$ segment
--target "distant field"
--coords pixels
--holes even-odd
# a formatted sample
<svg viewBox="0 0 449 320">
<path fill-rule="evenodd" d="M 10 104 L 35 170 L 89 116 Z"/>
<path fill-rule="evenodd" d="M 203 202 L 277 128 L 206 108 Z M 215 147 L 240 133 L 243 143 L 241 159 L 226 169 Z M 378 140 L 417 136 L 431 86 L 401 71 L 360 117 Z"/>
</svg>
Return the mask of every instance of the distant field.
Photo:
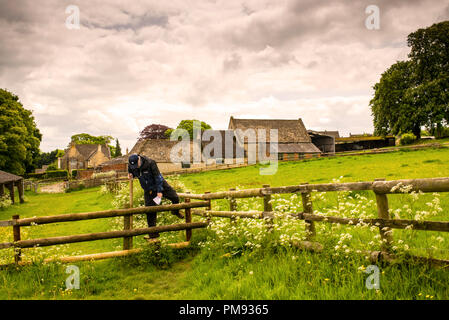
<svg viewBox="0 0 449 320">
<path fill-rule="evenodd" d="M 305 182 L 314 183 L 325 183 L 342 177 L 341 182 L 371 181 L 377 178 L 384 178 L 388 180 L 437 177 L 449 177 L 449 148 L 415 151 L 402 151 L 390 153 L 358 156 L 351 156 L 331 158 L 321 158 L 295 162 L 280 162 L 276 174 L 263 176 L 259 174 L 260 165 L 255 165 L 243 168 L 230 169 L 221 171 L 213 171 L 196 174 L 182 175 L 181 180 L 190 188 L 196 192 L 213 191 L 232 188 L 238 186 L 242 188 L 249 188 L 260 187 L 264 184 L 275 186 L 293 185 Z"/>
<path fill-rule="evenodd" d="M 198 242 L 213 238 L 208 230 L 193 231 L 193 248 L 179 252 L 163 249 L 155 259 L 155 252 L 149 251 L 133 258 L 77 263 L 81 271 L 81 289 L 65 292 L 65 266 L 57 264 L 42 265 L 38 264 L 20 269 L 0 270 L 0 299 L 132 299 L 136 298 L 151 299 L 449 299 L 449 271 L 416 265 L 379 265 L 382 271 L 381 290 L 367 290 L 364 285 L 366 275 L 362 271 L 368 264 L 361 254 L 335 256 L 332 252 L 333 246 L 332 233 L 351 233 L 353 238 L 344 242 L 351 249 L 371 237 L 366 231 L 353 231 L 351 227 L 333 228 L 323 226 L 318 229 L 318 240 L 326 244 L 326 250 L 322 253 L 301 252 L 292 248 L 272 247 L 266 242 L 268 248 L 254 251 L 245 248 L 245 236 L 230 238 L 231 244 L 217 242 L 210 250 L 198 246 Z M 178 178 L 191 192 L 217 191 L 237 187 L 241 189 L 259 187 L 266 183 L 272 186 L 293 185 L 303 183 L 325 183 L 341 177 L 340 181 L 371 181 L 377 178 L 400 179 L 436 177 L 449 177 L 449 148 L 371 155 L 316 159 L 305 161 L 280 163 L 276 175 L 259 176 L 259 165 L 242 168 L 183 175 Z M 112 194 L 99 194 L 99 187 L 65 194 L 40 194 L 26 193 L 27 203 L 17 204 L 0 212 L 0 220 L 9 219 L 13 213 L 25 217 L 103 210 L 112 208 Z M 119 224 L 111 219 L 97 220 L 24 228 L 23 238 L 40 237 L 115 230 Z M 61 255 L 94 253 L 121 249 L 122 239 L 115 239 L 59 246 L 52 249 L 24 249 L 24 257 L 33 256 L 33 250 L 42 251 L 42 255 Z M 429 247 L 437 245 L 440 252 L 431 251 L 441 258 L 448 256 L 449 238 L 441 233 L 418 232 L 411 234 L 395 230 L 395 238 L 403 237 L 410 246 L 422 248 L 415 253 L 426 254 Z M 449 220 L 449 194 L 441 194 L 440 199 L 443 211 L 429 219 L 433 220 Z M 340 200 L 335 193 L 326 200 L 315 199 L 314 210 L 327 210 Z M 389 196 L 391 209 L 399 208 L 409 201 L 407 195 Z M 255 208 L 261 205 L 260 200 L 238 201 L 241 208 Z M 429 194 L 414 204 L 414 209 L 424 209 L 433 196 Z M 167 214 L 161 214 L 159 220 L 172 223 L 178 221 Z M 216 209 L 226 209 L 227 202 L 217 201 L 212 204 Z M 0 242 L 10 240 L 10 233 L 0 231 Z M 136 247 L 147 247 L 141 237 L 136 237 L 135 242 Z M 371 192 L 361 192 L 368 201 L 374 199 Z M 372 205 L 366 209 L 368 215 L 376 216 Z M 242 247 L 229 252 L 226 245 Z M 302 232 L 304 225 L 298 222 L 298 230 Z M 440 236 L 443 242 L 435 243 L 435 238 Z M 247 225 L 239 223 L 241 228 Z"/>
</svg>

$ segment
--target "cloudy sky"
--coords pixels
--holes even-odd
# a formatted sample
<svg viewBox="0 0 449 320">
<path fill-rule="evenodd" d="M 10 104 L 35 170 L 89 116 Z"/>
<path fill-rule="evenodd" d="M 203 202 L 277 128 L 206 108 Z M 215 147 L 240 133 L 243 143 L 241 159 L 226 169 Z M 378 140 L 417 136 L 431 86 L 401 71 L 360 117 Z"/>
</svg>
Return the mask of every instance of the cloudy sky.
<svg viewBox="0 0 449 320">
<path fill-rule="evenodd" d="M 341 134 L 369 132 L 373 130 L 371 113 L 368 105 L 373 93 L 372 87 L 385 69 L 398 60 L 405 60 L 409 51 L 406 41 L 407 35 L 415 30 L 449 18 L 448 1 L 382 0 L 335 1 L 309 0 L 215 0 L 130 1 L 0 0 L 0 86 L 18 95 L 25 108 L 33 110 L 37 124 L 43 134 L 41 149 L 47 151 L 66 147 L 71 135 L 84 132 L 94 135 L 111 135 L 119 139 L 123 149 L 132 148 L 140 131 L 148 124 L 157 123 L 174 127 L 183 119 L 199 119 L 211 124 L 214 129 L 226 129 L 231 115 L 242 118 L 302 119 L 308 129 L 325 130 L 339 130 Z M 372 31 L 365 26 L 370 14 L 365 11 L 370 4 L 379 7 L 380 28 Z M 70 5 L 79 7 L 80 29 L 72 29 L 74 11 L 65 11 Z"/>
</svg>

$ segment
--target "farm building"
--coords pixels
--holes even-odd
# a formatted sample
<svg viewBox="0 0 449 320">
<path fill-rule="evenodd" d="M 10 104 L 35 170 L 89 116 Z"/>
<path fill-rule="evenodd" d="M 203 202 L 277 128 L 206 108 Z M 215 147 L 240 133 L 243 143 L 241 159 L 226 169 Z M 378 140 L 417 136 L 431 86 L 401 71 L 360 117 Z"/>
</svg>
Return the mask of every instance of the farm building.
<svg viewBox="0 0 449 320">
<path fill-rule="evenodd" d="M 322 153 L 312 142 L 312 140 L 307 131 L 302 120 L 302 119 L 289 120 L 285 119 L 237 119 L 231 116 L 228 128 L 230 130 L 234 130 L 241 129 L 236 134 L 238 141 L 243 144 L 246 154 L 251 144 L 256 144 L 262 137 L 257 136 L 262 132 L 265 132 L 265 135 L 267 146 L 266 150 L 269 150 L 268 145 L 270 142 L 270 129 L 276 129 L 278 133 L 278 141 L 277 148 L 279 160 L 294 160 L 302 158 L 307 158 Z M 256 138 L 258 140 L 249 139 L 244 136 L 244 132 L 249 129 L 255 130 Z"/>
<path fill-rule="evenodd" d="M 111 155 L 109 147 L 105 144 L 75 144 L 71 143 L 69 148 L 65 150 L 65 156 L 58 158 L 58 168 L 61 169 L 73 170 L 74 169 L 84 169 L 96 167 L 102 163 L 107 161 L 111 159 Z"/>
<path fill-rule="evenodd" d="M 238 143 L 236 135 L 234 130 L 207 130 L 203 135 L 202 147 L 202 151 L 206 162 L 215 163 L 220 163 L 231 164 L 237 162 L 243 163 L 246 156 L 246 154 L 242 144 Z M 214 143 L 216 138 L 220 138 L 221 140 L 219 144 Z"/>
<path fill-rule="evenodd" d="M 308 133 L 311 138 L 312 142 L 315 146 L 319 148 L 322 153 L 335 153 L 335 137 L 336 135 L 331 133 L 327 131 L 318 131 L 308 130 Z M 338 136 L 338 131 L 337 134 Z"/>
<path fill-rule="evenodd" d="M 5 186 L 8 190 L 9 188 L 10 198 L 14 204 L 15 200 L 15 196 L 14 187 L 17 187 L 20 201 L 20 203 L 24 203 L 23 194 L 24 192 L 23 177 L 19 176 L 3 171 L 0 170 L 0 196 L 3 196 L 5 193 Z"/>
<path fill-rule="evenodd" d="M 349 137 L 340 138 L 336 138 L 335 147 L 336 152 L 359 150 L 379 148 L 391 146 L 395 146 L 395 137 L 393 136 L 382 137 L 372 136 L 365 136 L 359 135 L 355 136 L 353 135 Z"/>
<path fill-rule="evenodd" d="M 319 134 L 325 135 L 327 136 L 331 136 L 335 138 L 335 139 L 340 138 L 340 136 L 339 131 L 329 131 L 325 130 L 323 131 L 314 131 L 317 132 Z"/>
</svg>

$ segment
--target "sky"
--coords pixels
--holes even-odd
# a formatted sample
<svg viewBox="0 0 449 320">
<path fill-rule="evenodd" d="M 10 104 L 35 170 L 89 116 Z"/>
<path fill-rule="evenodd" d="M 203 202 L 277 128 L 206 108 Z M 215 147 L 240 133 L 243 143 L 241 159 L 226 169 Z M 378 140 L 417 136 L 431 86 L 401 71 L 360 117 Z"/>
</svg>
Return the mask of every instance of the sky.
<svg viewBox="0 0 449 320">
<path fill-rule="evenodd" d="M 45 152 L 66 148 L 73 134 L 109 135 L 119 139 L 123 151 L 132 149 L 142 128 L 153 123 L 175 127 L 182 119 L 197 119 L 209 123 L 213 129 L 227 129 L 230 116 L 237 118 L 302 119 L 308 130 L 339 130 L 341 134 L 373 132 L 372 118 L 369 103 L 373 95 L 373 86 L 388 67 L 397 61 L 408 59 L 407 35 L 416 30 L 449 19 L 449 1 L 430 0 L 326 0 L 247 0 L 200 1 L 196 0 L 146 1 L 0 0 L 0 87 L 15 93 L 26 109 L 32 110 L 37 125 L 43 135 L 41 150 Z M 378 8 L 378 20 L 373 12 L 366 8 L 372 4 Z M 75 17 L 79 11 L 79 26 Z"/>
</svg>

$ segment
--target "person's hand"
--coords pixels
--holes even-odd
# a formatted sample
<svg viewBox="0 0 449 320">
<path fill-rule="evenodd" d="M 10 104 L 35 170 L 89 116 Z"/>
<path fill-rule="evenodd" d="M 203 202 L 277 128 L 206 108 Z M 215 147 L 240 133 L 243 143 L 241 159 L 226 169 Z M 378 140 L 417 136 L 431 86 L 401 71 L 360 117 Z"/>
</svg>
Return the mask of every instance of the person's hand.
<svg viewBox="0 0 449 320">
<path fill-rule="evenodd" d="M 133 175 L 130 173 L 129 172 L 128 177 L 129 179 L 133 179 Z"/>
<path fill-rule="evenodd" d="M 158 192 L 160 193 L 157 193 L 157 196 L 160 198 L 162 198 L 162 193 Z"/>
</svg>

